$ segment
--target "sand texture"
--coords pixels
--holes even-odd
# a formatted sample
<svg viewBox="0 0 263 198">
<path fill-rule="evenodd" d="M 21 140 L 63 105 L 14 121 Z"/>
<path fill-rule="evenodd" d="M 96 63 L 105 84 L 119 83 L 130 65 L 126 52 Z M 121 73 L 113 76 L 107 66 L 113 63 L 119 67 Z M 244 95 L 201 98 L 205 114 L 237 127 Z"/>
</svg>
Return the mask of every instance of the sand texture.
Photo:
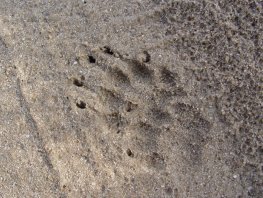
<svg viewBox="0 0 263 198">
<path fill-rule="evenodd" d="M 7 198 L 94 198 L 119 198 L 259 198 L 263 197 L 263 45 L 263 2 L 258 0 L 44 0 L 0 0 L 0 198 Z"/>
</svg>

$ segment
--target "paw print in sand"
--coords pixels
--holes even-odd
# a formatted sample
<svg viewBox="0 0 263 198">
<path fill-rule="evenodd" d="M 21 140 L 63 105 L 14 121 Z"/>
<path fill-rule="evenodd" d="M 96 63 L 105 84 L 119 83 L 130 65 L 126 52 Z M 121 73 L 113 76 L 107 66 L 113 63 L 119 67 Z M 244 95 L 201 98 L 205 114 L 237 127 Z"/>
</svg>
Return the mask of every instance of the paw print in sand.
<svg viewBox="0 0 263 198">
<path fill-rule="evenodd" d="M 206 133 L 208 133 L 211 127 L 209 122 L 192 106 L 188 106 L 174 99 L 178 97 L 187 97 L 187 93 L 180 85 L 179 75 L 175 72 L 166 67 L 156 71 L 154 70 L 150 54 L 146 51 L 141 52 L 137 57 L 131 58 L 107 46 L 98 48 L 94 50 L 85 49 L 84 55 L 78 59 L 80 64 L 89 68 L 90 71 L 95 71 L 93 74 L 95 79 L 101 79 L 98 85 L 84 76 L 72 79 L 72 84 L 79 88 L 89 93 L 93 99 L 88 101 L 83 98 L 76 103 L 77 107 L 83 110 L 95 112 L 96 116 L 96 121 L 101 128 L 102 134 L 96 134 L 96 138 L 102 140 L 101 145 L 100 152 L 110 161 L 114 159 L 126 166 L 122 159 L 126 156 L 134 160 L 138 160 L 147 166 L 161 170 L 165 170 L 166 164 L 165 160 L 166 156 L 159 151 L 160 140 L 165 134 L 165 128 L 173 127 L 178 123 L 187 131 L 185 137 L 186 146 L 183 147 L 187 151 L 190 160 L 195 163 L 201 160 L 202 146 L 206 140 Z M 132 161 L 128 166 L 133 166 Z M 107 137 L 107 143 L 105 143 L 105 137 Z"/>
</svg>

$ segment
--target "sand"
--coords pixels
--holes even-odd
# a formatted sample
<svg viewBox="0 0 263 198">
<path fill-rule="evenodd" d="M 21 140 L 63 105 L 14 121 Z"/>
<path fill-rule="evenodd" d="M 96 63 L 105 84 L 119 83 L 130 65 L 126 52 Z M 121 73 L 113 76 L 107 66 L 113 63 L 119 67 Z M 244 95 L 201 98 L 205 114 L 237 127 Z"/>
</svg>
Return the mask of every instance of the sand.
<svg viewBox="0 0 263 198">
<path fill-rule="evenodd" d="M 263 47 L 263 2 L 256 0 L 124 0 L 30 0 L 25 1 L 1 0 L 0 7 L 0 197 L 61 197 L 127 197 L 221 198 L 232 198 L 263 197 L 263 107 L 262 83 Z"/>
</svg>

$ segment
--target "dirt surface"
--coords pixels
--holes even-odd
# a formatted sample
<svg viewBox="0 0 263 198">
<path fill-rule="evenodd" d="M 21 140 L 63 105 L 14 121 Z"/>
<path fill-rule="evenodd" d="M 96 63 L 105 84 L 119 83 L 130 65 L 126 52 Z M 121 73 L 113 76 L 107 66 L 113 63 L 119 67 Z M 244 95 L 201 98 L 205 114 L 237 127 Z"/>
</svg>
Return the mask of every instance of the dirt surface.
<svg viewBox="0 0 263 198">
<path fill-rule="evenodd" d="M 6 198 L 15 197 L 151 197 L 198 198 L 232 198 L 263 197 L 263 122 L 262 109 L 263 25 L 263 2 L 258 0 L 120 0 L 0 0 L 0 197 Z"/>
</svg>

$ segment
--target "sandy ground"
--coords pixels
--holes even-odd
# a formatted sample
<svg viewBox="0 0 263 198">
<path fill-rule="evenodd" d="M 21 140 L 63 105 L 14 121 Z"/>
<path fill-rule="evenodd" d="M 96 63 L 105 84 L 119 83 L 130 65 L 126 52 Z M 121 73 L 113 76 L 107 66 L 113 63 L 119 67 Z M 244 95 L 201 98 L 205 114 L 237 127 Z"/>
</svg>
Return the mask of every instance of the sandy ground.
<svg viewBox="0 0 263 198">
<path fill-rule="evenodd" d="M 262 117 L 263 13 L 263 2 L 258 0 L 106 0 L 0 0 L 0 197 L 6 198 L 19 197 L 130 197 L 219 198 L 230 198 L 263 197 L 263 146 Z"/>
</svg>

